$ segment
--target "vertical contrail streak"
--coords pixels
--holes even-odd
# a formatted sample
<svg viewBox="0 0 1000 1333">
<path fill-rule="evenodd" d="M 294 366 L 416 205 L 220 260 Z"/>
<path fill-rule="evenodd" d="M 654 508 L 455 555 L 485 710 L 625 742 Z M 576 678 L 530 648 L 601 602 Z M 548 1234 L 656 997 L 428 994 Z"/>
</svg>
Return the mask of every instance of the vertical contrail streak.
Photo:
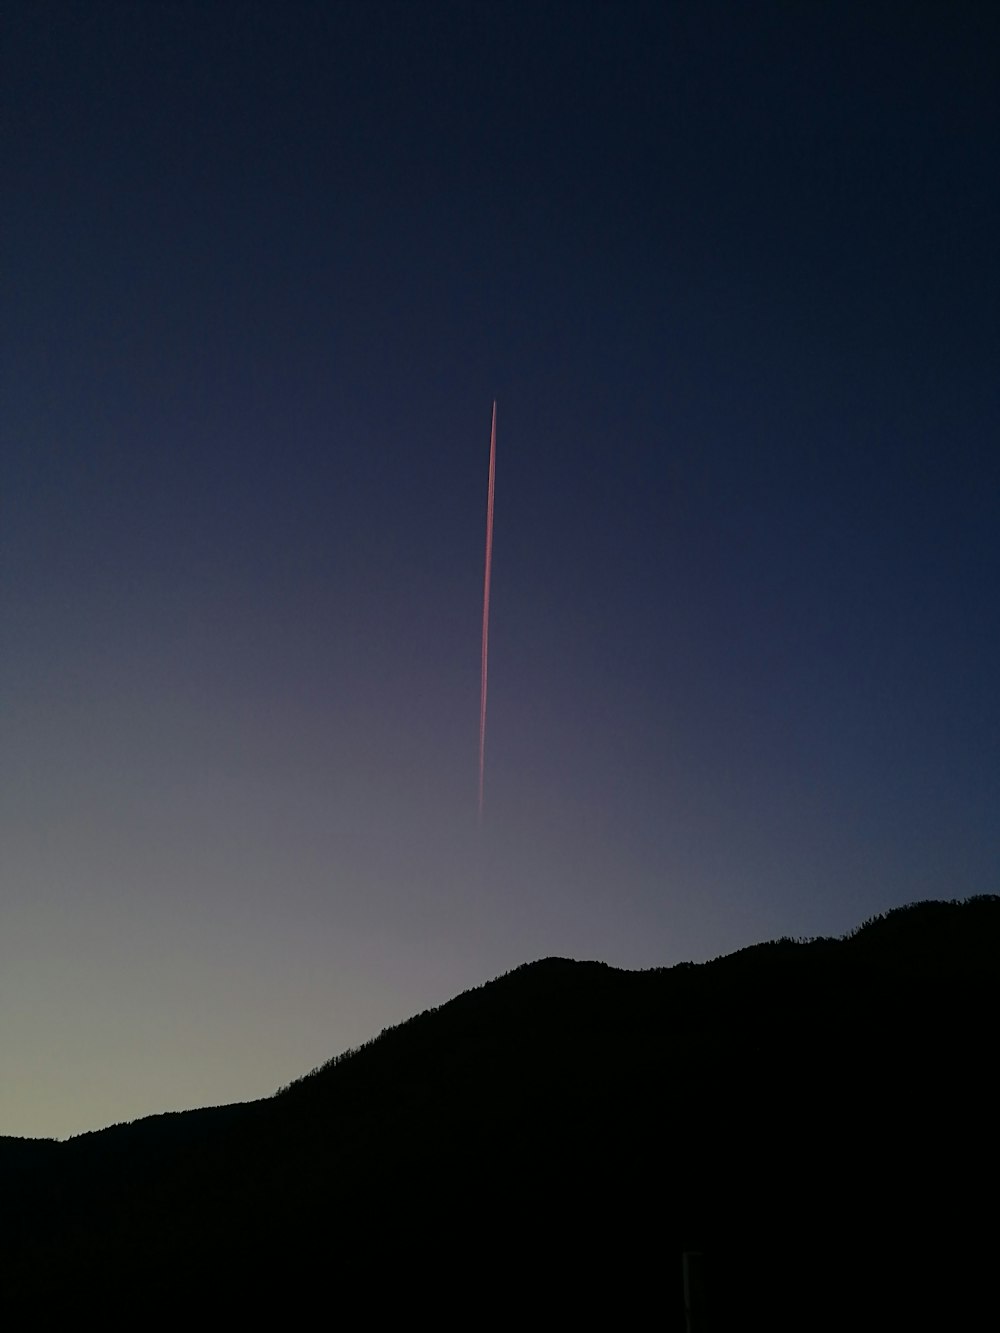
<svg viewBox="0 0 1000 1333">
<path fill-rule="evenodd" d="M 481 694 L 479 752 L 479 779 L 478 806 L 480 823 L 483 815 L 485 742 L 487 694 L 489 615 L 493 528 L 496 437 L 496 400 L 493 404 L 490 451 L 487 508 L 482 637 Z"/>
</svg>

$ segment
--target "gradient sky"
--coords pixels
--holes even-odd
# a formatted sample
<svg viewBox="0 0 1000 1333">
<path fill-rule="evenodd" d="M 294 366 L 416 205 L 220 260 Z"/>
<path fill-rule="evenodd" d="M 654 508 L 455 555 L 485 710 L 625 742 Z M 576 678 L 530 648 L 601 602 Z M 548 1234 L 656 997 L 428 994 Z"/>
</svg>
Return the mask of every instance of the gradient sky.
<svg viewBox="0 0 1000 1333">
<path fill-rule="evenodd" d="M 4 274 L 0 475 L 0 1133 L 61 1136 L 142 1114 L 261 1096 L 379 1029 L 529 959 L 556 953 L 639 968 L 708 957 L 772 936 L 841 933 L 872 913 L 915 899 L 996 891 L 1000 851 L 1000 246 L 1000 7 L 974 4 L 114 3 L 7 2 L 0 23 Z M 497 398 L 498 434 L 485 822 L 477 827 L 480 622 L 490 411 Z"/>
</svg>

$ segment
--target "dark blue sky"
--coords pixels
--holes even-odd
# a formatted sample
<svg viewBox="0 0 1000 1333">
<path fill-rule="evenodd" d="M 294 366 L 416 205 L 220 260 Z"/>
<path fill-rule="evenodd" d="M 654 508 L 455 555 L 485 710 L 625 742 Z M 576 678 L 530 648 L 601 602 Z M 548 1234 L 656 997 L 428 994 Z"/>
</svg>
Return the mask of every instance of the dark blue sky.
<svg viewBox="0 0 1000 1333">
<path fill-rule="evenodd" d="M 999 16 L 990 5 L 50 4 L 6 5 L 2 25 L 3 315 L 0 724 L 0 1004 L 7 1055 L 0 1132 L 63 1134 L 151 1111 L 260 1095 L 379 1028 L 529 958 L 557 952 L 641 967 L 710 955 L 778 934 L 838 933 L 894 903 L 995 890 L 1000 848 L 1000 538 Z M 485 826 L 476 825 L 480 610 L 490 408 L 499 403 Z"/>
</svg>

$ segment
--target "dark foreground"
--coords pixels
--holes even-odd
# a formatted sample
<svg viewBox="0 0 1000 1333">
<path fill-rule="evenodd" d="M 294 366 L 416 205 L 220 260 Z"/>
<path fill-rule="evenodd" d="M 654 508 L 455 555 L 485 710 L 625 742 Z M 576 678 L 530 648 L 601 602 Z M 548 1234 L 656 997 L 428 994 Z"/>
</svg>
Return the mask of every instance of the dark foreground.
<svg viewBox="0 0 1000 1333">
<path fill-rule="evenodd" d="M 993 1324 L 998 1130 L 993 1084 L 1000 991 L 1000 897 L 915 905 L 874 921 L 844 940 L 772 943 L 705 964 L 634 973 L 556 959 L 529 965 L 397 1027 L 263 1102 L 155 1117 L 62 1142 L 0 1139 L 3 1271 L 6 1303 L 99 1302 L 106 1312 L 166 1303 L 237 1318 L 321 1313 L 324 1319 L 403 1320 L 473 1327 L 540 1322 L 685 1328 L 680 1256 L 686 1249 L 704 1255 L 704 1328 L 950 1328 Z"/>
</svg>

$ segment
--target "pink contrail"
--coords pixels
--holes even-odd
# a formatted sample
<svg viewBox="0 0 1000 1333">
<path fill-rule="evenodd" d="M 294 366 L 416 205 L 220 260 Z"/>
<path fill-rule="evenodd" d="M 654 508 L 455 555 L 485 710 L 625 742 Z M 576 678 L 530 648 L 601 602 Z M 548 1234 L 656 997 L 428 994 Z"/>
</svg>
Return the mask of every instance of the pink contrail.
<svg viewBox="0 0 1000 1333">
<path fill-rule="evenodd" d="M 479 797 L 478 806 L 480 823 L 483 815 L 484 773 L 487 692 L 488 660 L 489 610 L 493 529 L 495 464 L 496 442 L 496 402 L 494 400 L 492 418 L 487 509 L 485 563 L 482 638 L 481 695 L 479 754 Z"/>
</svg>

